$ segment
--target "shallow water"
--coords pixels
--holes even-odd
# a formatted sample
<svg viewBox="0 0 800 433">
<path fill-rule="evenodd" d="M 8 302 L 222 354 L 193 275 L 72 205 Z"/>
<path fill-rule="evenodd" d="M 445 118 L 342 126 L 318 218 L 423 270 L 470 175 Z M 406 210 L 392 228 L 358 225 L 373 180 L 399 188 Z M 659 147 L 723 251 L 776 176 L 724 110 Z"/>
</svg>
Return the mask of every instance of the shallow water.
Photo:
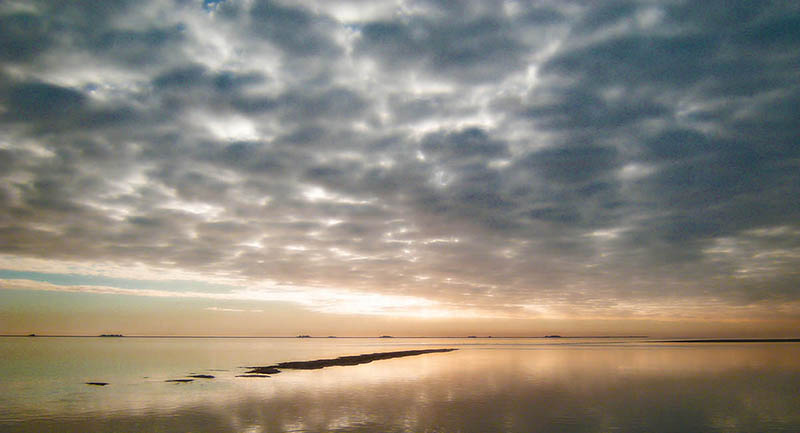
<svg viewBox="0 0 800 433">
<path fill-rule="evenodd" d="M 699 344 L 658 343 L 640 340 L 506 339 L 310 339 L 250 338 L 244 339 L 134 338 L 6 338 L 0 338 L 0 432 L 324 432 L 329 431 L 378 432 L 798 432 L 800 423 L 800 343 L 721 343 Z M 459 351 L 377 361 L 367 364 L 306 371 L 284 371 L 269 378 L 236 378 L 248 366 L 376 352 L 449 347 Z M 163 382 L 197 373 L 216 376 L 184 384 Z M 110 382 L 106 387 L 86 386 L 87 381 Z"/>
</svg>

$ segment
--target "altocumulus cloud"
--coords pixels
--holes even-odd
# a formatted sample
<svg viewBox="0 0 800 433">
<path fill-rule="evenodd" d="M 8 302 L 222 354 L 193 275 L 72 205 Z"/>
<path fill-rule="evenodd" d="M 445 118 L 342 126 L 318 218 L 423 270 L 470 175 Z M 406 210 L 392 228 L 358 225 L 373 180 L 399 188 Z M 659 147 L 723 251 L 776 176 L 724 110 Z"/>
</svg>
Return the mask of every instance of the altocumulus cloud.
<svg viewBox="0 0 800 433">
<path fill-rule="evenodd" d="M 381 300 L 406 299 L 408 307 L 513 317 L 577 314 L 594 317 L 679 315 L 675 306 L 705 304 L 718 311 L 761 312 L 781 306 L 779 313 L 796 319 L 800 313 L 800 127 L 796 115 L 800 100 L 800 7 L 794 2 L 726 2 L 413 1 L 111 1 L 99 2 L 5 1 L 0 11 L 0 269 L 95 274 L 131 267 L 141 274 L 109 276 L 155 279 L 166 270 L 188 279 L 225 282 L 252 292 L 264 283 L 287 290 L 308 308 L 336 312 L 335 302 L 354 304 L 357 297 L 383 297 L 355 312 L 367 312 Z M 5 280 L 6 288 L 55 289 Z M 225 299 L 225 292 L 190 294 Z"/>
</svg>

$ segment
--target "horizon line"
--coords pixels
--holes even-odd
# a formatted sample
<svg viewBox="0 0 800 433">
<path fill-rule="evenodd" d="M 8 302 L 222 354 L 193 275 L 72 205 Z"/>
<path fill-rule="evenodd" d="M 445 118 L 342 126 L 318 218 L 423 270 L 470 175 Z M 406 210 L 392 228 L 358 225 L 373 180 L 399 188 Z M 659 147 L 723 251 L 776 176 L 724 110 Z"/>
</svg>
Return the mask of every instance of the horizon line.
<svg viewBox="0 0 800 433">
<path fill-rule="evenodd" d="M 521 336 L 499 335 L 472 335 L 456 336 L 452 335 L 448 336 L 424 335 L 402 335 L 398 336 L 390 335 L 368 336 L 353 336 L 323 335 L 315 336 L 302 334 L 300 335 L 151 335 L 129 334 L 46 334 L 31 333 L 27 334 L 0 334 L 0 337 L 63 337 L 86 338 L 98 337 L 111 338 L 310 338 L 319 339 L 342 338 L 374 338 L 379 339 L 408 338 L 461 338 L 465 339 L 526 338 L 568 339 L 589 338 L 652 338 L 647 335 L 584 335 L 572 336 L 550 335 Z"/>
</svg>

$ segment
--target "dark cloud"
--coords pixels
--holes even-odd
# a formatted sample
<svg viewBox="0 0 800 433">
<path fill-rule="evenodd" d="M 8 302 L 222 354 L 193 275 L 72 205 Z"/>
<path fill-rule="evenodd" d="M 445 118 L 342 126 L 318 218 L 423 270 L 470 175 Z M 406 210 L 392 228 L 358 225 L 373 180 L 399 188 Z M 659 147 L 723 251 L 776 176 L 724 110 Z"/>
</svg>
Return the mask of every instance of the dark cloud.
<svg viewBox="0 0 800 433">
<path fill-rule="evenodd" d="M 207 69 L 201 65 L 195 64 L 181 67 L 170 70 L 159 75 L 153 80 L 153 86 L 158 91 L 162 91 L 170 89 L 178 89 L 183 91 L 201 84 L 209 84 L 210 78 L 206 76 Z"/>
<path fill-rule="evenodd" d="M 325 27 L 332 25 L 325 17 L 316 15 L 303 8 L 288 7 L 276 2 L 266 0 L 262 0 L 254 3 L 250 11 L 252 31 L 256 34 L 262 35 L 275 43 L 290 55 L 301 55 L 339 54 L 340 48 L 330 40 Z"/>
<path fill-rule="evenodd" d="M 800 252 L 798 151 L 798 8 L 790 3 L 599 2 L 593 3 L 459 2 L 457 14 L 450 2 L 410 2 L 349 19 L 330 6 L 302 2 L 230 1 L 205 3 L 51 2 L 0 4 L 0 251 L 9 256 L 168 267 L 203 275 L 227 275 L 257 284 L 260 280 L 426 297 L 450 305 L 521 315 L 533 304 L 560 311 L 618 314 L 618 303 L 668 305 L 670 295 L 700 300 L 708 296 L 733 304 L 800 301 L 795 290 Z"/>
<path fill-rule="evenodd" d="M 618 165 L 615 150 L 597 146 L 583 145 L 569 147 L 561 146 L 532 153 L 520 160 L 521 166 L 543 177 L 548 182 L 571 184 L 593 181 L 607 177 L 609 172 Z"/>
<path fill-rule="evenodd" d="M 28 128 L 31 133 L 46 135 L 59 131 L 71 131 L 78 127 L 88 129 L 101 129 L 135 121 L 143 116 L 135 109 L 125 104 L 91 104 L 91 100 L 84 89 L 77 89 L 36 81 L 10 84 L 7 89 L 0 89 L 0 103 L 10 107 L 6 112 L 0 115 L 0 120 L 7 123 Z M 91 141 L 86 139 L 83 143 Z"/>
<path fill-rule="evenodd" d="M 486 132 L 478 128 L 471 128 L 461 131 L 429 134 L 423 139 L 421 147 L 424 153 L 432 156 L 437 159 L 452 160 L 477 158 L 483 160 L 498 158 L 507 155 L 506 145 L 489 137 Z"/>
<path fill-rule="evenodd" d="M 168 27 L 155 27 L 142 30 L 115 30 L 91 35 L 85 42 L 88 50 L 97 50 L 103 55 L 125 64 L 132 65 L 154 62 L 162 58 L 169 45 L 177 45 L 182 39 L 183 28 L 179 25 Z"/>
<path fill-rule="evenodd" d="M 292 92 L 284 95 L 279 102 L 285 109 L 285 116 L 293 120 L 299 120 L 312 121 L 319 118 L 330 119 L 350 118 L 356 116 L 365 110 L 367 105 L 364 99 L 356 93 L 348 89 L 339 87 L 333 87 L 321 92 Z"/>
<path fill-rule="evenodd" d="M 308 8 L 299 5 L 267 0 L 259 0 L 247 5 L 242 2 L 220 2 L 215 9 L 217 15 L 221 18 L 233 21 L 236 26 L 246 26 L 248 37 L 255 37 L 268 42 L 278 48 L 287 56 L 311 57 L 316 56 L 333 56 L 340 55 L 342 51 L 340 46 L 333 40 L 331 33 L 335 28 L 335 22 L 327 16 L 315 13 Z"/>
<path fill-rule="evenodd" d="M 47 49 L 52 42 L 46 23 L 36 14 L 20 12 L 0 16 L 0 52 L 0 58 L 11 62 L 28 60 Z"/>
<path fill-rule="evenodd" d="M 515 38 L 508 25 L 497 17 L 486 16 L 469 19 L 434 20 L 421 16 L 414 16 L 405 22 L 399 21 L 370 22 L 363 25 L 360 30 L 361 38 L 358 43 L 357 48 L 362 55 L 373 56 L 381 61 L 389 68 L 423 68 L 429 72 L 445 77 L 461 77 L 471 80 L 486 80 L 499 78 L 524 66 L 525 43 Z"/>
<path fill-rule="evenodd" d="M 543 127 L 556 129 L 572 134 L 584 132 L 595 134 L 627 124 L 665 116 L 669 114 L 667 107 L 653 100 L 654 95 L 646 95 L 649 97 L 625 96 L 619 99 L 607 100 L 600 93 L 604 89 L 582 88 L 579 83 L 576 87 L 550 89 L 539 94 L 535 94 L 536 99 L 541 99 L 527 108 L 524 114 L 532 120 Z M 594 75 L 590 73 L 580 81 L 593 79 Z"/>
<path fill-rule="evenodd" d="M 40 82 L 30 82 L 13 85 L 4 96 L 6 105 L 14 108 L 8 112 L 13 120 L 23 120 L 32 121 L 58 118 L 68 115 L 72 112 L 82 109 L 86 101 L 85 95 L 81 92 L 72 89 Z"/>
</svg>

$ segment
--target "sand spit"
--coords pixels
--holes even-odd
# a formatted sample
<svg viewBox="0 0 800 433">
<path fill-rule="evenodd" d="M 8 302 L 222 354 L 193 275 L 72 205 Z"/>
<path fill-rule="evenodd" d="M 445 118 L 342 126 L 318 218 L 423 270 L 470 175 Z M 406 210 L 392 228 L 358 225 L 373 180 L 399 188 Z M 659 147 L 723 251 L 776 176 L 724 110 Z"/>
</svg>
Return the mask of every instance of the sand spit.
<svg viewBox="0 0 800 433">
<path fill-rule="evenodd" d="M 308 361 L 298 361 L 284 362 L 273 365 L 260 367 L 251 367 L 245 374 L 273 374 L 283 369 L 307 370 L 318 369 L 335 366 L 349 366 L 369 363 L 373 361 L 432 353 L 450 352 L 458 349 L 446 348 L 448 349 L 430 349 L 374 353 L 340 357 L 331 359 L 323 359 Z"/>
</svg>

